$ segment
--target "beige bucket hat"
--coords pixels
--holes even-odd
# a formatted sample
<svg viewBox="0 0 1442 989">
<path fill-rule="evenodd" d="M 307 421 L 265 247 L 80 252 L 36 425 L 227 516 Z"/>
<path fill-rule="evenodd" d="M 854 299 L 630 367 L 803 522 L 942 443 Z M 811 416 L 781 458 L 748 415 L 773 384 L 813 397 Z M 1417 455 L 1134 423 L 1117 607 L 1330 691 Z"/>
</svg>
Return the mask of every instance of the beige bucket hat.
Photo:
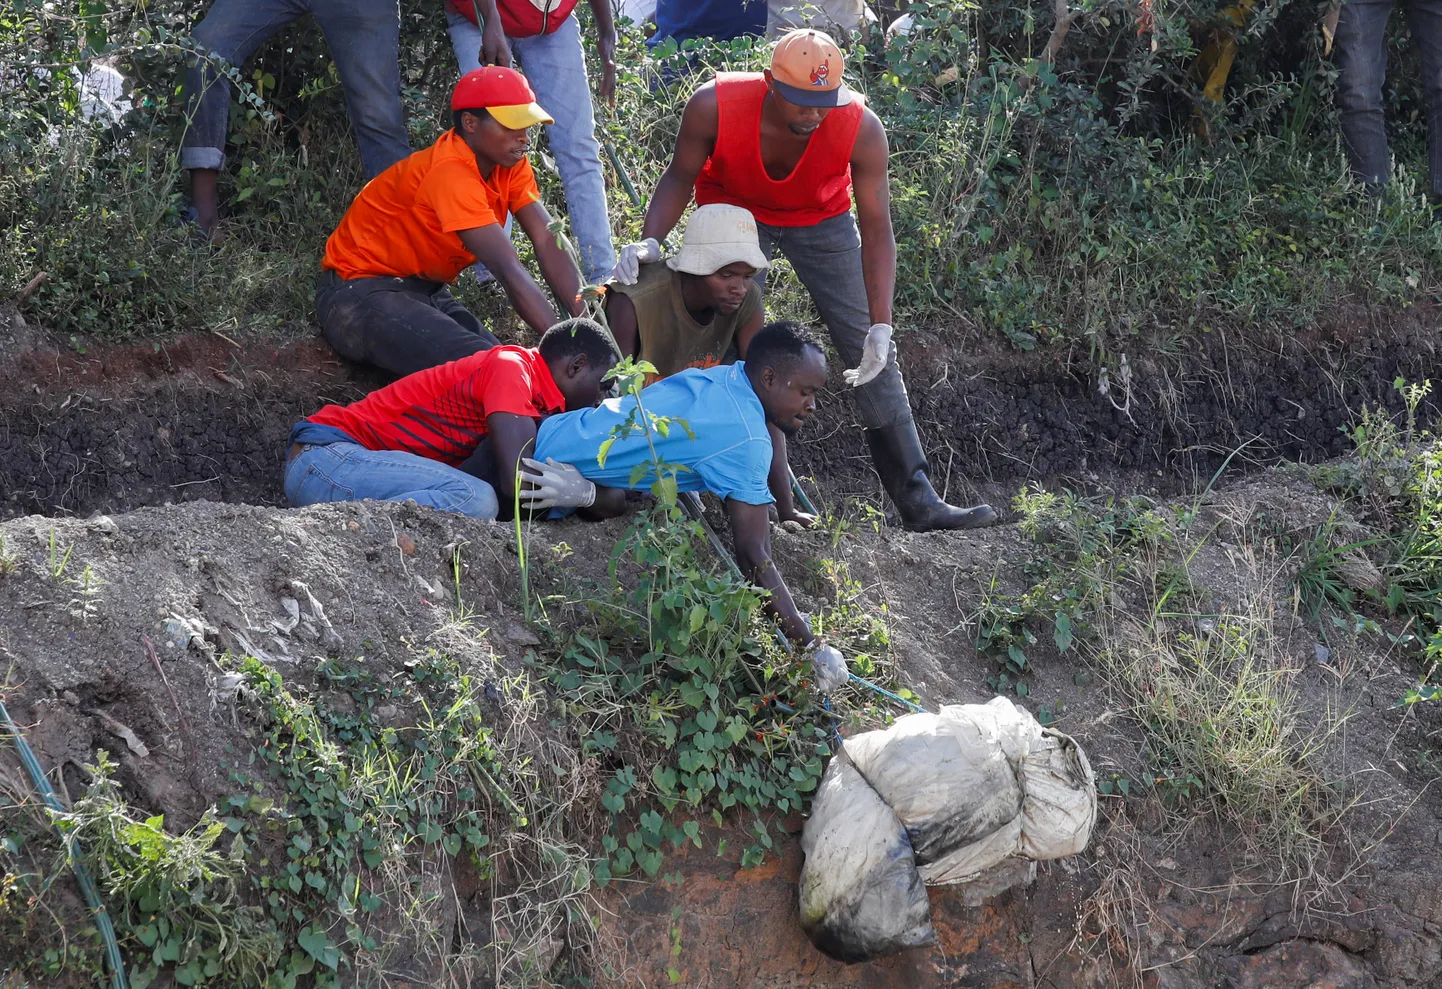
<svg viewBox="0 0 1442 989">
<path fill-rule="evenodd" d="M 732 263 L 742 262 L 762 271 L 771 266 L 760 249 L 755 218 L 751 212 L 741 207 L 727 204 L 709 204 L 697 208 L 688 218 L 680 250 L 665 262 L 672 270 L 698 275 L 709 275 Z"/>
</svg>

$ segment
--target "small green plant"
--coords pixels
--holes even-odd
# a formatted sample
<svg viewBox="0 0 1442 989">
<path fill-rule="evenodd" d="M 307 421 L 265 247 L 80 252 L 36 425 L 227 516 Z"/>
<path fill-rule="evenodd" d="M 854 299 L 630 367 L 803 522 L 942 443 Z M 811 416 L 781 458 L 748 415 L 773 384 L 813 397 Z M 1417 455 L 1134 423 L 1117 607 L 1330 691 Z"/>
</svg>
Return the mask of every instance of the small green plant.
<svg viewBox="0 0 1442 989">
<path fill-rule="evenodd" d="M 1004 593 L 998 573 L 993 575 L 977 617 L 977 650 L 995 660 L 996 670 L 985 681 L 994 691 L 1028 696 L 1031 660 L 1028 654 L 1044 634 L 1060 655 L 1075 650 L 1079 639 L 1090 633 L 1090 616 L 1115 581 L 1127 575 L 1136 551 L 1149 549 L 1172 538 L 1168 524 L 1147 498 L 1087 500 L 1070 493 L 1059 494 L 1034 486 L 1022 490 L 1013 501 L 1022 534 L 1049 550 L 1028 562 L 1023 570 L 1032 583 L 1020 596 Z"/>
<path fill-rule="evenodd" d="M 87 563 L 78 575 L 63 579 L 71 589 L 72 597 L 68 600 L 67 608 L 72 616 L 84 622 L 94 616 L 98 607 L 100 593 L 106 582 L 98 576 L 92 565 Z"/>
<path fill-rule="evenodd" d="M 602 445 L 600 460 L 624 436 L 645 435 L 652 456 L 632 470 L 632 486 L 648 478 L 657 503 L 630 523 L 612 555 L 606 582 L 587 589 L 581 630 L 572 634 L 558 662 L 546 671 L 578 731 L 584 755 L 598 762 L 605 782 L 598 799 L 611 821 L 594 874 L 601 883 L 637 870 L 657 876 L 667 847 L 700 846 L 700 822 L 704 814 L 719 824 L 727 812 L 747 811 L 754 840 L 741 854 L 743 868 L 759 864 L 773 845 L 769 813 L 803 811 L 820 780 L 827 749 L 829 714 L 812 703 L 805 688 L 806 669 L 785 655 L 763 628 L 760 591 L 710 554 L 703 525 L 682 511 L 677 479 L 682 467 L 666 463 L 657 452 L 655 437 L 689 425 L 649 413 L 641 399 L 641 385 L 654 368 L 644 362 L 623 361 L 612 373 L 623 393 L 636 399 L 627 418 Z M 634 585 L 627 591 L 622 570 L 635 573 Z"/>
<path fill-rule="evenodd" d="M 49 533 L 48 549 L 49 547 L 48 568 L 51 577 L 57 580 L 61 579 L 65 572 L 74 549 L 74 544 L 61 549 L 58 543 L 56 529 L 52 526 Z"/>
</svg>

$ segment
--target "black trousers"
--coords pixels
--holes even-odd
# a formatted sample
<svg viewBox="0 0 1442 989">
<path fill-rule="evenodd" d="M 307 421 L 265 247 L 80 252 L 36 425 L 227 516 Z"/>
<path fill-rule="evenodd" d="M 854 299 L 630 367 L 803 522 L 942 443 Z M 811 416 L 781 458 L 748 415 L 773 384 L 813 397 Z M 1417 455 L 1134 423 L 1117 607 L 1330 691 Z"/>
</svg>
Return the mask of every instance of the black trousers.
<svg viewBox="0 0 1442 989">
<path fill-rule="evenodd" d="M 323 336 L 338 353 L 353 361 L 374 365 L 399 376 L 443 364 L 499 345 L 499 340 L 451 295 L 444 284 L 416 278 L 381 277 L 344 280 L 331 271 L 324 271 L 317 284 L 315 303 Z"/>
</svg>

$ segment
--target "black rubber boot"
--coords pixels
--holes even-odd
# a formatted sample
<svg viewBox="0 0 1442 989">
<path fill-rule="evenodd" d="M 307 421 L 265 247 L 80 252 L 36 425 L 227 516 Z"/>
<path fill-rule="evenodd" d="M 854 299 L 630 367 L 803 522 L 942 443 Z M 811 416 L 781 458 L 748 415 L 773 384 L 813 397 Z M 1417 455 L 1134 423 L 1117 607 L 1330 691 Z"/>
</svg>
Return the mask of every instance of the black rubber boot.
<svg viewBox="0 0 1442 989">
<path fill-rule="evenodd" d="M 897 508 L 904 528 L 914 531 L 923 531 L 978 528 L 992 524 L 998 517 L 988 504 L 962 509 L 942 501 L 927 477 L 928 466 L 914 422 L 865 431 L 874 466 L 887 492 Z"/>
</svg>

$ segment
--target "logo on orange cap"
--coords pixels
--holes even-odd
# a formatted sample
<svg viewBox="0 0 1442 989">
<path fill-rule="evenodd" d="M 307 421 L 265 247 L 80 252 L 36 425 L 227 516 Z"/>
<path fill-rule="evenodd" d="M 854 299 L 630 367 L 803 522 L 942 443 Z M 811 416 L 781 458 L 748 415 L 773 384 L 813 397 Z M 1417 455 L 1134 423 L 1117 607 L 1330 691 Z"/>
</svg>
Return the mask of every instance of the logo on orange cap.
<svg viewBox="0 0 1442 989">
<path fill-rule="evenodd" d="M 825 33 L 811 29 L 798 29 L 789 32 L 777 41 L 773 49 L 771 67 L 773 81 L 781 96 L 789 102 L 803 106 L 832 107 L 846 105 L 852 96 L 842 81 L 844 59 L 836 42 Z"/>
</svg>

